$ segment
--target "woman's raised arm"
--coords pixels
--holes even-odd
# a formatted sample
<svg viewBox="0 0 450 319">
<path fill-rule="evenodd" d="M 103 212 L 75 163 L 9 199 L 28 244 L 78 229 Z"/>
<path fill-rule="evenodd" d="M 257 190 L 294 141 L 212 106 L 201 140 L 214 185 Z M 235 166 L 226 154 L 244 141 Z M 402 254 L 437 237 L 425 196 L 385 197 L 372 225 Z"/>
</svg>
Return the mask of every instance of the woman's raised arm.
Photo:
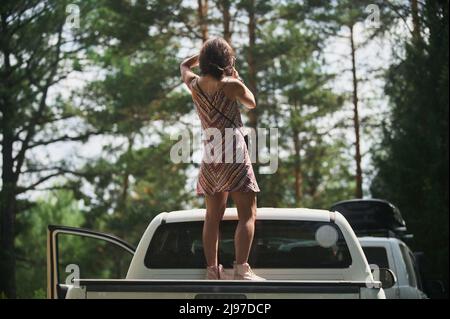
<svg viewBox="0 0 450 319">
<path fill-rule="evenodd" d="M 180 70 L 182 79 L 185 84 L 189 87 L 189 83 L 197 76 L 191 69 L 196 66 L 199 65 L 199 54 L 197 54 L 193 56 L 184 60 L 180 65 Z"/>
</svg>

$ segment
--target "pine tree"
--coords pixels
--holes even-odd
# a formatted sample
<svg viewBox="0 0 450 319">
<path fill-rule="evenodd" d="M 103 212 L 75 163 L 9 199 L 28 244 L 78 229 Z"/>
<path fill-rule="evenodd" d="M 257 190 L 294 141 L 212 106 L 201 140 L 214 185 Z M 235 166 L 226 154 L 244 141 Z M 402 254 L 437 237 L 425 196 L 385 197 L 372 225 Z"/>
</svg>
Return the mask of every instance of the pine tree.
<svg viewBox="0 0 450 319">
<path fill-rule="evenodd" d="M 429 262 L 425 269 L 429 278 L 448 280 L 448 216 L 449 212 L 448 173 L 449 154 L 448 147 L 448 118 L 449 114 L 448 77 L 448 63 L 449 55 L 448 32 L 449 28 L 448 1 L 426 1 L 415 18 L 416 24 L 413 35 L 404 43 L 405 57 L 391 67 L 387 77 L 386 93 L 388 94 L 392 108 L 391 117 L 386 124 L 383 139 L 376 156 L 375 161 L 378 172 L 371 186 L 371 191 L 374 196 L 388 199 L 400 208 L 408 224 L 408 229 L 416 236 L 413 245 L 415 249 L 423 250 L 428 257 Z"/>
</svg>

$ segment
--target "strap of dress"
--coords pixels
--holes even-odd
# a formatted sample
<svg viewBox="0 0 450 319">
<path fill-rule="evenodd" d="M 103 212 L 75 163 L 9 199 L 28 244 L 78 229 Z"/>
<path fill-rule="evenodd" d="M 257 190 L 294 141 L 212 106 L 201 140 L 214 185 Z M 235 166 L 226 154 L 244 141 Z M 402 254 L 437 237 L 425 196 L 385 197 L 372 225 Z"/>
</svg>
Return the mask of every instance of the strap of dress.
<svg viewBox="0 0 450 319">
<path fill-rule="evenodd" d="M 198 82 L 198 81 L 200 77 L 197 77 L 193 80 L 195 80 L 195 84 L 201 93 L 203 93 L 204 96 L 211 96 L 211 95 L 208 94 L 208 95 L 204 93 L 204 92 L 201 88 Z M 228 81 L 228 77 L 227 76 L 225 83 L 222 83 L 215 92 L 212 96 L 215 96 L 216 94 L 220 92 Z"/>
<path fill-rule="evenodd" d="M 211 108 L 215 109 L 218 113 L 222 115 L 225 119 L 229 121 L 231 125 L 235 127 L 245 139 L 247 137 L 245 137 L 246 135 L 241 131 L 240 127 L 236 125 L 232 119 L 231 119 L 217 108 L 216 108 L 203 91 L 197 83 L 197 87 L 198 87 L 200 93 L 206 101 L 207 101 Z"/>
</svg>

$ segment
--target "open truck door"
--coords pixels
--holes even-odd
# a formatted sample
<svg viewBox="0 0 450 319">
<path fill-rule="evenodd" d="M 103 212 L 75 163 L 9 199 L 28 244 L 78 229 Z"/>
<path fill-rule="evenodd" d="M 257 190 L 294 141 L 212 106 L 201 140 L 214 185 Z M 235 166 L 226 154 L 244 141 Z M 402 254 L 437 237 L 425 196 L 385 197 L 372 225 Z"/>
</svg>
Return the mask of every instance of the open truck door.
<svg viewBox="0 0 450 319">
<path fill-rule="evenodd" d="M 86 229 L 64 226 L 49 225 L 47 233 L 47 299 L 64 299 L 67 292 L 68 284 L 73 284 L 75 279 L 94 277 L 113 278 L 119 279 L 124 276 L 125 271 L 127 271 L 132 258 L 135 252 L 135 247 L 123 240 L 115 236 Z M 103 252 L 108 258 L 112 258 L 112 262 L 105 259 L 99 258 Z M 86 246 L 86 241 L 92 242 Z"/>
</svg>

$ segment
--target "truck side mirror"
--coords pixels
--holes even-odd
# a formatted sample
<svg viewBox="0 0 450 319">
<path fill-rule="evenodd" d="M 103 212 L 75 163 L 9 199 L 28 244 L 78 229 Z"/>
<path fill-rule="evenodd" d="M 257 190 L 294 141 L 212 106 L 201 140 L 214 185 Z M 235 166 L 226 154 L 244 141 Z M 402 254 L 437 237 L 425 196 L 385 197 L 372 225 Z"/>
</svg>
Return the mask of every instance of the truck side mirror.
<svg viewBox="0 0 450 319">
<path fill-rule="evenodd" d="M 379 280 L 382 284 L 382 288 L 384 289 L 388 289 L 393 287 L 396 284 L 397 280 L 397 279 L 393 271 L 387 268 L 380 268 L 379 271 Z"/>
</svg>

